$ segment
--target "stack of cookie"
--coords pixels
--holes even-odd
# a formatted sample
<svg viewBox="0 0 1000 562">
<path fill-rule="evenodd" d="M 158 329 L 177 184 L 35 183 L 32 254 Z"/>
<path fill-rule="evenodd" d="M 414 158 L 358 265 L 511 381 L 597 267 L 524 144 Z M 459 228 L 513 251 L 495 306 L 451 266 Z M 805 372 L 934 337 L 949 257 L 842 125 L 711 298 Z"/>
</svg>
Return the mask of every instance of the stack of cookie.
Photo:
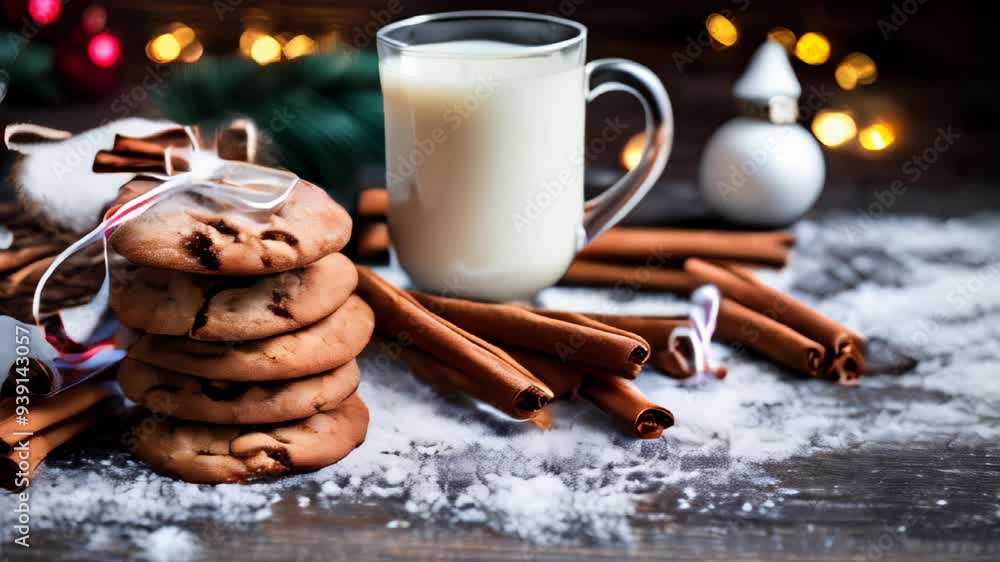
<svg viewBox="0 0 1000 562">
<path fill-rule="evenodd" d="M 355 392 L 361 376 L 355 359 L 369 341 L 375 324 L 371 308 L 354 293 L 358 279 L 355 265 L 340 252 L 348 240 L 352 225 L 348 214 L 318 187 L 300 180 L 287 201 L 277 211 L 258 215 L 220 205 L 202 192 L 188 192 L 163 201 L 114 232 L 109 242 L 118 255 L 112 264 L 111 305 L 123 324 L 135 330 L 119 372 L 119 381 L 125 394 L 151 412 L 134 427 L 130 440 L 137 455 L 161 471 L 192 482 L 229 482 L 290 472 L 314 470 L 338 462 L 365 439 L 369 411 Z M 147 190 L 155 183 L 136 180 L 123 188 L 121 202 Z"/>
</svg>

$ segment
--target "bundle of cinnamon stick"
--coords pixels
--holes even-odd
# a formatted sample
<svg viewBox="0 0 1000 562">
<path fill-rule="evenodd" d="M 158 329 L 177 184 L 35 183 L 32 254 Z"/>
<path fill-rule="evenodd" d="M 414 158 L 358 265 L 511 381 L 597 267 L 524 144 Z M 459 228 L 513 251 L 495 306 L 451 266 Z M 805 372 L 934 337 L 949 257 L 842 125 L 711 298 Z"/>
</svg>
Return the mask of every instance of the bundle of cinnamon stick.
<svg viewBox="0 0 1000 562">
<path fill-rule="evenodd" d="M 0 203 L 0 314 L 12 317 L 22 321 L 31 321 L 31 305 L 35 287 L 38 281 L 57 255 L 75 240 L 73 234 L 48 229 L 25 209 L 15 203 Z M 57 271 L 50 283 L 51 289 L 46 292 L 41 311 L 46 312 L 81 304 L 90 300 L 100 287 L 103 280 L 102 254 L 96 246 L 92 251 L 80 253 Z"/>
<path fill-rule="evenodd" d="M 700 283 L 716 285 L 724 296 L 720 305 L 716 334 L 719 339 L 734 345 L 739 349 L 748 349 L 788 369 L 811 377 L 832 380 L 845 385 L 856 384 L 864 369 L 864 339 L 854 332 L 790 296 L 768 286 L 747 268 L 708 262 L 704 260 L 690 259 L 685 264 L 685 270 Z M 622 315 L 593 315 L 594 319 L 640 335 L 651 345 L 654 364 L 662 371 L 677 378 L 694 375 L 684 350 L 672 349 L 669 344 L 670 335 L 676 328 L 689 326 L 687 317 L 669 317 Z"/>
<path fill-rule="evenodd" d="M 94 427 L 111 411 L 120 398 L 112 376 L 100 376 L 88 380 L 53 396 L 32 399 L 26 407 L 12 398 L 0 399 L 0 487 L 10 490 L 20 490 L 27 486 L 38 467 L 50 452 L 80 434 Z"/>
<path fill-rule="evenodd" d="M 795 240 L 791 233 L 782 231 L 749 232 L 652 228 L 614 227 L 579 252 L 560 284 L 617 287 L 671 291 L 686 293 L 702 283 L 683 268 L 684 259 L 694 257 L 710 259 L 716 262 L 745 266 L 782 268 L 786 263 Z M 385 189 L 369 189 L 361 192 L 355 213 L 354 253 L 360 261 L 375 261 L 387 259 L 390 240 L 386 217 L 388 206 L 388 195 Z"/>
<path fill-rule="evenodd" d="M 625 426 L 638 438 L 655 438 L 674 423 L 671 412 L 645 398 L 627 379 L 634 378 L 650 355 L 649 345 L 642 337 L 583 316 L 539 311 L 515 305 L 489 304 L 409 292 L 396 288 L 365 267 L 359 267 L 359 293 L 374 308 L 376 319 L 375 331 L 384 339 L 376 345 L 380 352 L 405 361 L 418 377 L 438 387 L 466 394 L 516 419 L 532 421 L 544 427 L 551 417 L 546 407 L 553 399 L 580 394 Z"/>
<path fill-rule="evenodd" d="M 686 294 L 699 285 L 715 284 L 724 296 L 718 320 L 717 336 L 721 339 L 753 351 L 789 369 L 813 377 L 834 380 L 843 384 L 854 384 L 864 369 L 864 341 L 862 337 L 790 296 L 767 286 L 751 270 L 757 267 L 784 267 L 796 239 L 788 232 L 734 232 L 655 228 L 619 228 L 611 229 L 580 252 L 560 283 L 567 284 L 667 290 Z M 694 375 L 688 350 L 669 346 L 670 335 L 676 328 L 689 326 L 687 317 L 650 317 L 627 315 L 587 315 L 591 320 L 638 335 L 650 344 L 651 361 L 658 369 L 673 377 L 684 378 Z M 387 255 L 390 240 L 386 219 L 389 195 L 383 188 L 362 191 L 358 201 L 354 251 L 360 259 L 380 259 Z"/>
<path fill-rule="evenodd" d="M 685 270 L 701 282 L 715 284 L 725 297 L 720 308 L 718 331 L 722 339 L 739 343 L 790 369 L 815 377 L 835 380 L 841 384 L 856 384 L 860 375 L 864 372 L 864 338 L 834 320 L 827 317 L 798 300 L 767 285 L 748 269 L 738 266 L 712 263 L 698 259 L 690 259 L 685 262 Z"/>
</svg>

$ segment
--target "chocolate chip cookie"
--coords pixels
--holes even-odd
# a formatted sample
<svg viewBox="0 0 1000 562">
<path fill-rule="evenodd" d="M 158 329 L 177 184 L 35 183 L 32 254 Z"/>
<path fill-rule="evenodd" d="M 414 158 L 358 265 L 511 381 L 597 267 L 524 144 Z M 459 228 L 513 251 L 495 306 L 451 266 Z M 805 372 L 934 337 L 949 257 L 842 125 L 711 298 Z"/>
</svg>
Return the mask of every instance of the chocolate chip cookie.
<svg viewBox="0 0 1000 562">
<path fill-rule="evenodd" d="M 353 360 L 335 369 L 312 376 L 284 381 L 244 382 L 222 381 L 200 378 L 149 365 L 127 357 L 121 364 L 118 371 L 119 383 L 126 396 L 149 410 L 183 419 L 222 424 L 252 424 L 273 423 L 304 418 L 319 412 L 333 409 L 354 393 L 360 383 L 360 370 L 357 363 Z"/>
<path fill-rule="evenodd" d="M 365 440 L 369 417 L 367 407 L 355 393 L 333 410 L 317 413 L 305 419 L 283 424 L 260 426 L 215 425 L 151 416 L 140 421 L 132 434 L 135 454 L 158 471 L 190 482 L 203 483 L 239 482 L 259 477 L 314 470 L 336 463 Z"/>
<path fill-rule="evenodd" d="M 348 242 L 351 230 L 351 219 L 348 213 L 317 186 L 300 180 L 286 201 L 277 210 L 256 213 L 226 205 L 211 198 L 207 191 L 191 191 L 178 194 L 160 202 L 135 219 L 118 227 L 109 238 L 112 248 L 132 263 L 165 269 L 222 275 L 256 275 L 285 271 L 306 265 L 341 249 Z"/>
<path fill-rule="evenodd" d="M 356 287 L 358 278 L 354 264 L 342 254 L 335 253 L 304 267 L 276 274 L 247 277 L 211 276 L 139 266 L 127 263 L 117 264 L 111 270 L 110 305 L 124 325 L 154 334 L 185 336 L 199 340 L 247 340 L 264 338 L 292 331 L 312 324 L 330 315 L 347 300 Z"/>
<path fill-rule="evenodd" d="M 312 325 L 295 331 L 265 339 L 239 342 L 210 342 L 193 340 L 184 337 L 143 334 L 127 345 L 129 356 L 151 365 L 214 380 L 247 381 L 279 380 L 302 377 L 335 368 L 355 358 L 370 340 L 374 326 L 374 315 L 370 307 L 357 295 L 352 295 L 332 314 Z"/>
</svg>

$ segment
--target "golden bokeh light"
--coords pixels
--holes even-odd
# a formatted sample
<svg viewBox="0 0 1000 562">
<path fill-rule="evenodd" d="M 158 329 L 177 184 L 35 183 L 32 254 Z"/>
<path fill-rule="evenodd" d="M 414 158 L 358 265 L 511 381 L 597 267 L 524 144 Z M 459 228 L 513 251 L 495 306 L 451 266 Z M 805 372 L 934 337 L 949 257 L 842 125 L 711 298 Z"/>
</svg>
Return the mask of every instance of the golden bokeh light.
<svg viewBox="0 0 1000 562">
<path fill-rule="evenodd" d="M 778 27 L 770 30 L 767 35 L 767 38 L 782 45 L 787 51 L 791 52 L 794 50 L 796 42 L 796 35 L 790 30 L 783 27 Z"/>
<path fill-rule="evenodd" d="M 195 62 L 203 56 L 204 50 L 202 43 L 196 40 L 184 47 L 179 58 L 182 62 L 189 63 Z"/>
<path fill-rule="evenodd" d="M 873 59 L 864 53 L 854 52 L 847 55 L 841 65 L 852 68 L 859 84 L 868 85 L 876 81 L 878 74 L 877 67 Z"/>
<path fill-rule="evenodd" d="M 854 138 L 857 133 L 857 128 L 854 120 L 849 113 L 838 111 L 821 111 L 814 119 L 812 123 L 812 130 L 817 139 L 823 144 L 829 147 L 835 147 L 840 146 Z"/>
<path fill-rule="evenodd" d="M 852 90 L 856 88 L 858 83 L 858 75 L 855 69 L 851 66 L 845 63 L 841 63 L 835 70 L 835 80 L 842 89 L 847 90 Z"/>
<path fill-rule="evenodd" d="M 169 63 L 175 60 L 179 57 L 182 48 L 176 37 L 170 33 L 164 33 L 154 38 L 147 43 L 146 48 L 146 55 L 152 61 L 161 64 Z"/>
<path fill-rule="evenodd" d="M 795 47 L 795 55 L 804 62 L 811 65 L 819 65 L 825 63 L 829 58 L 831 50 L 831 46 L 829 41 L 826 36 L 813 32 L 808 32 L 801 36 L 798 40 Z"/>
<path fill-rule="evenodd" d="M 723 15 L 716 13 L 711 13 L 705 21 L 706 28 L 711 38 L 720 45 L 724 47 L 729 47 L 733 45 L 738 41 L 739 33 L 734 23 Z"/>
<path fill-rule="evenodd" d="M 865 128 L 858 133 L 858 138 L 861 145 L 864 149 L 871 151 L 881 151 L 891 146 L 895 141 L 895 132 L 891 125 L 885 122 L 878 122 Z"/>
<path fill-rule="evenodd" d="M 276 38 L 268 35 L 260 35 L 255 39 L 250 47 L 250 57 L 259 64 L 264 65 L 280 61 L 282 50 L 282 46 Z"/>
<path fill-rule="evenodd" d="M 249 28 L 243 31 L 239 39 L 239 46 L 240 52 L 246 56 L 251 56 L 251 50 L 256 40 L 265 35 L 264 33 L 257 29 Z"/>
<path fill-rule="evenodd" d="M 187 46 L 194 42 L 196 38 L 196 34 L 192 28 L 180 22 L 175 22 L 168 27 L 169 31 L 176 39 L 182 48 Z"/>
<path fill-rule="evenodd" d="M 839 86 L 846 90 L 851 90 L 857 87 L 859 84 L 866 85 L 874 83 L 877 78 L 878 73 L 876 65 L 872 58 L 863 53 L 857 52 L 853 52 L 846 56 L 843 61 L 839 64 L 835 72 L 835 78 Z"/>
<path fill-rule="evenodd" d="M 621 163 L 627 170 L 631 170 L 635 168 L 641 160 L 646 144 L 646 137 L 645 132 L 641 132 L 629 138 L 622 152 L 621 159 Z"/>
<path fill-rule="evenodd" d="M 330 31 L 319 36 L 317 43 L 318 43 L 318 50 L 323 51 L 330 51 L 336 49 L 342 41 L 341 35 L 336 31 Z"/>
<path fill-rule="evenodd" d="M 294 36 L 284 44 L 283 51 L 286 58 L 293 59 L 298 57 L 315 53 L 317 50 L 317 43 L 310 37 L 303 34 Z"/>
</svg>

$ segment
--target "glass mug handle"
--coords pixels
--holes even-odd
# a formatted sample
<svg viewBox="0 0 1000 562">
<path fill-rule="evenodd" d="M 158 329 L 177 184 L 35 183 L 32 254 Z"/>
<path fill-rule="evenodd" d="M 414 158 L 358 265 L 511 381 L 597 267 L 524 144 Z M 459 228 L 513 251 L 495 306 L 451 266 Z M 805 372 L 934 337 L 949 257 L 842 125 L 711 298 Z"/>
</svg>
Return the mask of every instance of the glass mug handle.
<svg viewBox="0 0 1000 562">
<path fill-rule="evenodd" d="M 674 124 L 671 103 L 662 83 L 656 75 L 646 67 L 626 59 L 611 58 L 592 61 L 585 66 L 585 74 L 589 89 L 587 99 L 588 103 L 602 94 L 613 91 L 623 91 L 631 94 L 639 100 L 645 112 L 645 122 L 646 144 L 639 163 L 608 189 L 585 203 L 582 248 L 621 220 L 642 198 L 660 177 L 672 149 Z"/>
</svg>

